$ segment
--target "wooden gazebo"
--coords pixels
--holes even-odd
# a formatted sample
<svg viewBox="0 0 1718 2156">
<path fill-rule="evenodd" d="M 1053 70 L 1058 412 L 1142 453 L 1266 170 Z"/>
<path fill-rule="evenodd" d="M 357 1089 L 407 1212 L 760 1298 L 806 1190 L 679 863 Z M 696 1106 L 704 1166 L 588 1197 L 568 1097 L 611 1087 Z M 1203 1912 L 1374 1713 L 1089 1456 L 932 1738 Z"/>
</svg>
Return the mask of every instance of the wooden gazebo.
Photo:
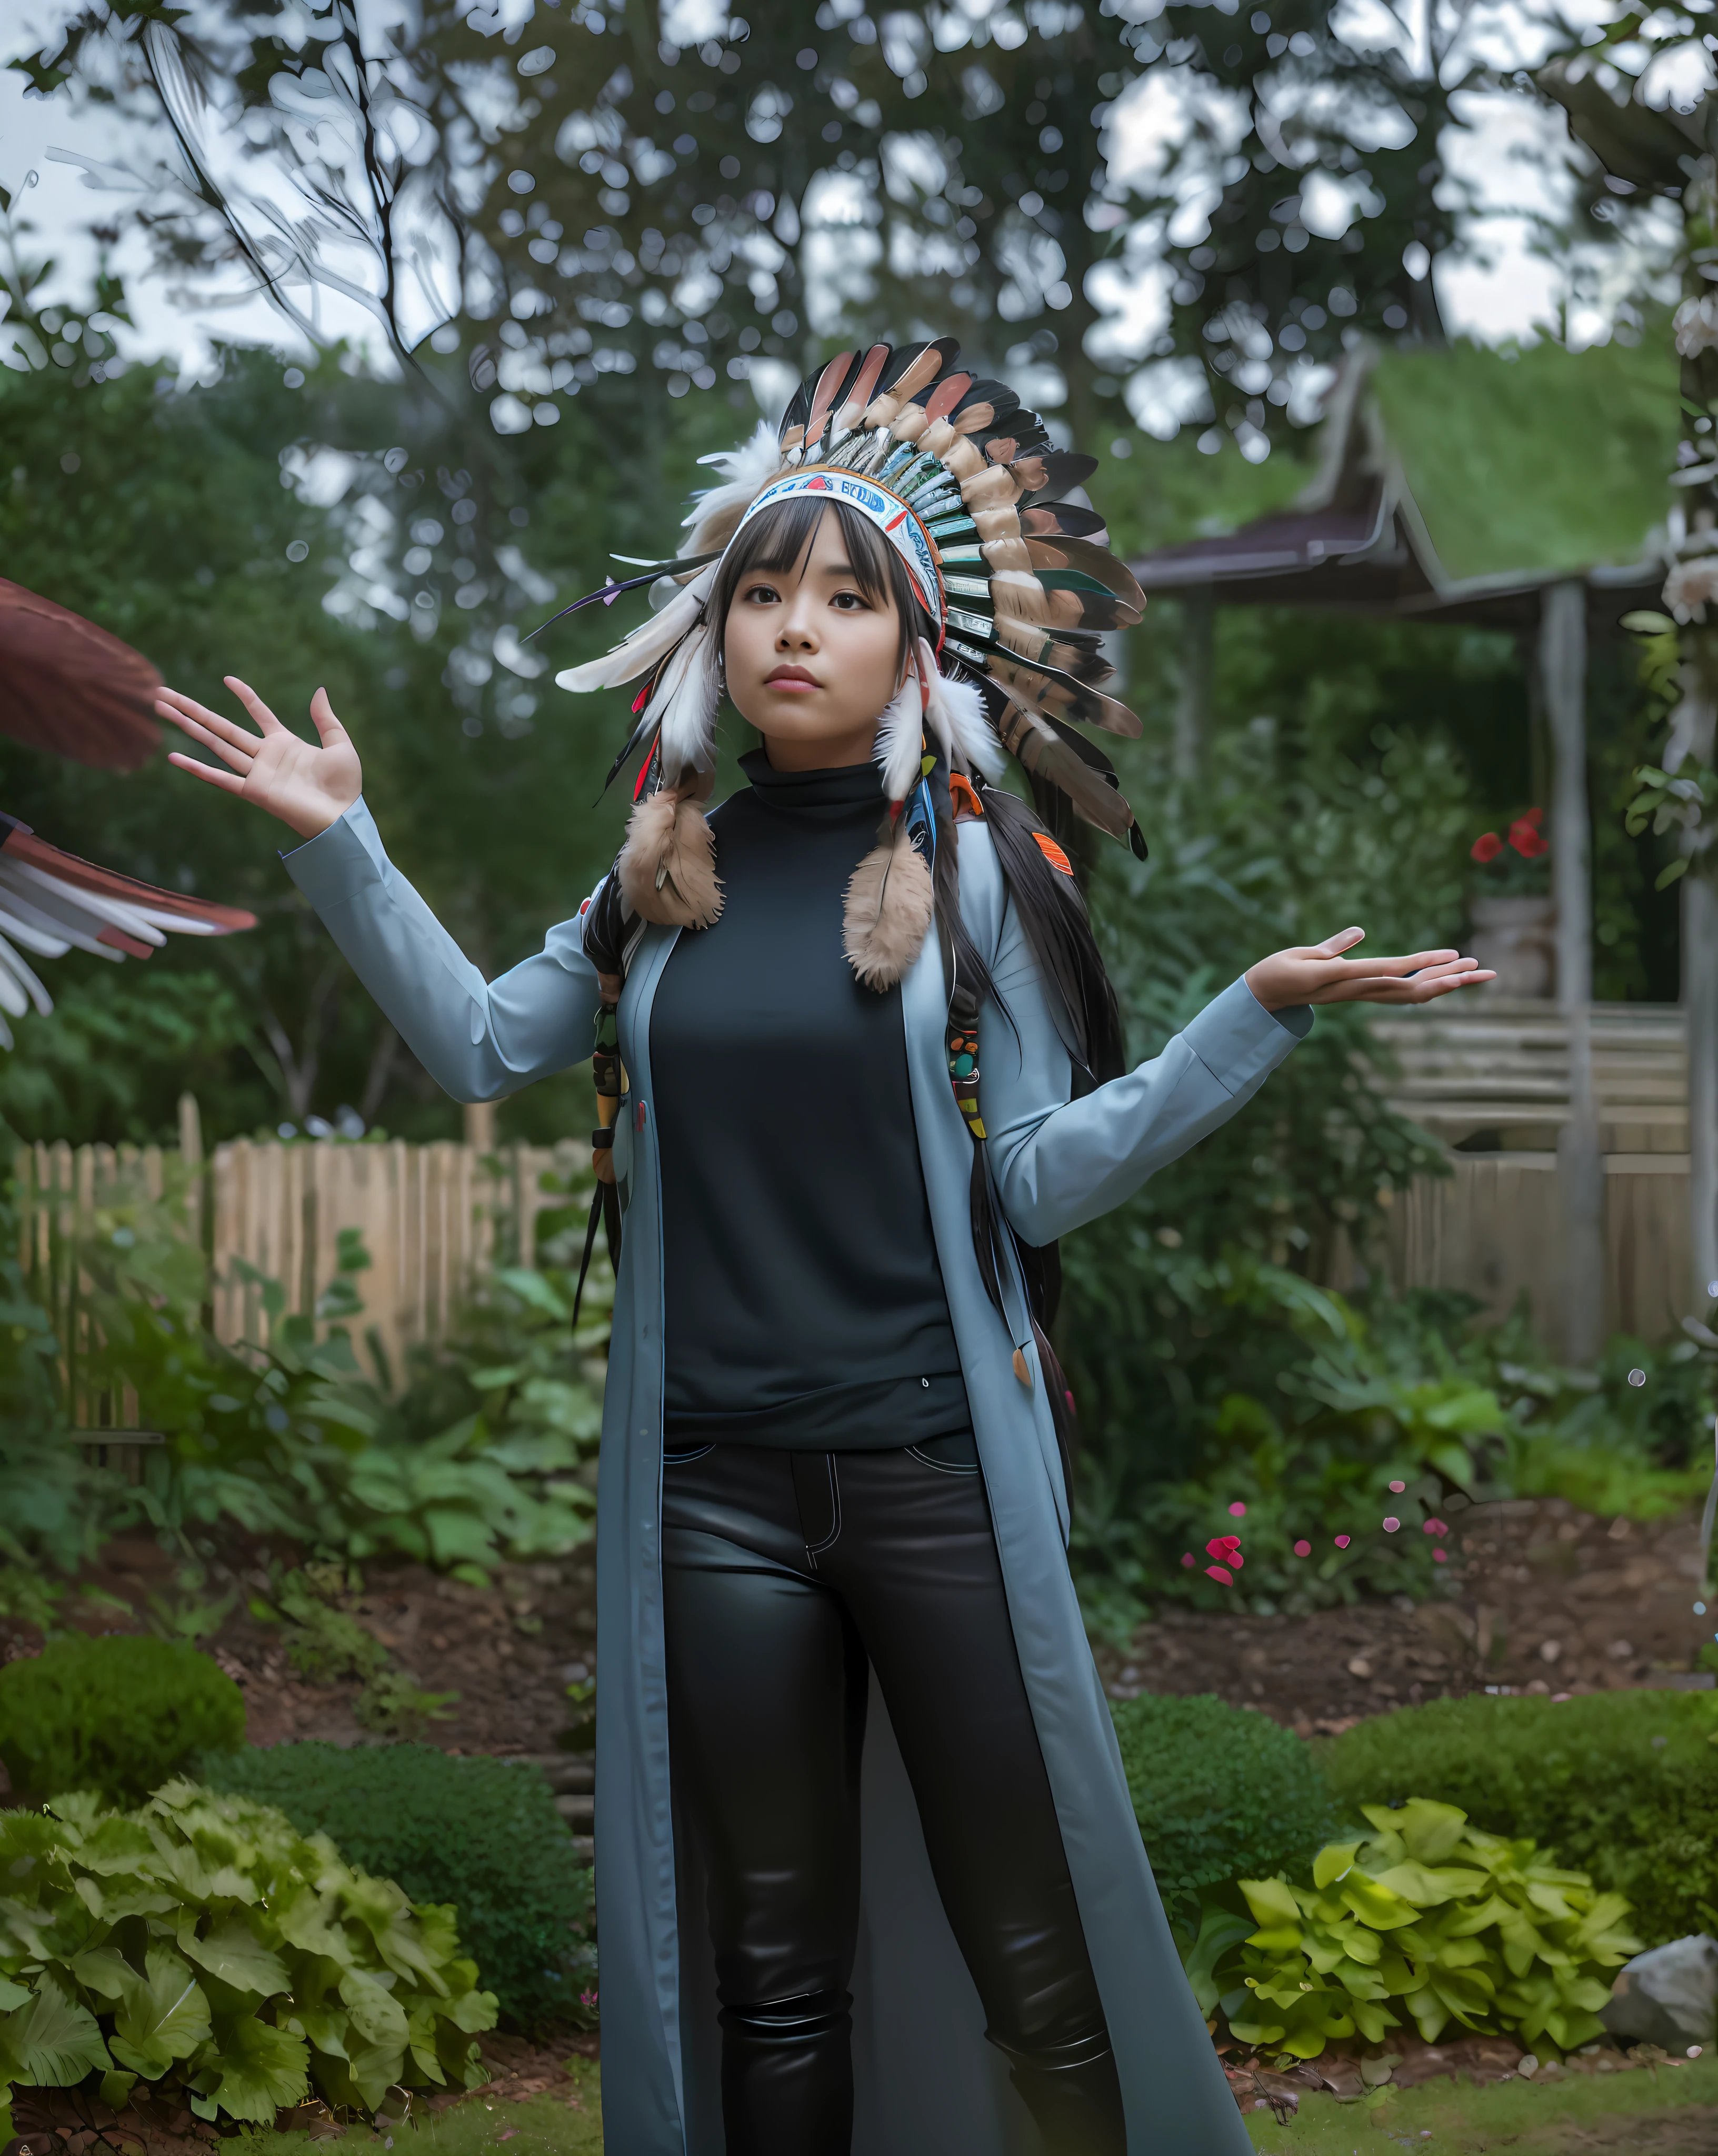
<svg viewBox="0 0 1718 2156">
<path fill-rule="evenodd" d="M 1567 1061 L 1549 1119 L 1556 1126 L 1557 1297 L 1562 1349 L 1572 1359 L 1590 1359 L 1604 1337 L 1607 1301 L 1605 1102 L 1594 1076 L 1590 822 L 1585 688 L 1589 645 L 1619 634 L 1619 616 L 1659 603 L 1678 427 L 1676 362 L 1668 352 L 1613 345 L 1575 354 L 1548 343 L 1510 354 L 1464 345 L 1406 352 L 1356 352 L 1330 395 L 1315 477 L 1290 506 L 1231 531 L 1159 548 L 1131 564 L 1144 590 L 1181 603 L 1187 631 L 1175 753 L 1183 772 L 1197 770 L 1209 716 L 1216 608 L 1266 605 L 1508 629 L 1524 638 L 1531 654 L 1551 744 L 1550 834 L 1556 910 L 1556 998 Z M 1495 1003 L 1484 1014 L 1441 1016 L 1443 1033 L 1505 1018 Z M 1422 1095 L 1413 1110 L 1436 1124 Z M 1476 1042 L 1461 1059 L 1471 1075 Z"/>
</svg>

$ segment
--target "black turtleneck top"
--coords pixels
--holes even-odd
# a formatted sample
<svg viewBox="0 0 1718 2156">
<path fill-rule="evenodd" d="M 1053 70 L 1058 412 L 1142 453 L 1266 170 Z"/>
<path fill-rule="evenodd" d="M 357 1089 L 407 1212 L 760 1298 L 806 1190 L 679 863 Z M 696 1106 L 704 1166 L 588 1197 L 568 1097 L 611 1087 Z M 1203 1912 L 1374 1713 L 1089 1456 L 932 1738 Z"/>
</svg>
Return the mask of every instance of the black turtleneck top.
<svg viewBox="0 0 1718 2156">
<path fill-rule="evenodd" d="M 896 1448 L 967 1429 L 971 1421 L 932 1232 L 910 1094 L 900 991 L 879 994 L 857 983 L 842 951 L 843 897 L 853 870 L 874 842 L 885 803 L 874 765 L 797 774 L 774 772 L 761 748 L 741 759 L 750 785 L 712 814 L 724 911 L 710 930 L 681 934 L 662 974 L 650 1017 L 650 1050 L 660 1158 L 665 1288 L 665 1437 L 670 1450 L 713 1440 L 816 1450 Z"/>
</svg>

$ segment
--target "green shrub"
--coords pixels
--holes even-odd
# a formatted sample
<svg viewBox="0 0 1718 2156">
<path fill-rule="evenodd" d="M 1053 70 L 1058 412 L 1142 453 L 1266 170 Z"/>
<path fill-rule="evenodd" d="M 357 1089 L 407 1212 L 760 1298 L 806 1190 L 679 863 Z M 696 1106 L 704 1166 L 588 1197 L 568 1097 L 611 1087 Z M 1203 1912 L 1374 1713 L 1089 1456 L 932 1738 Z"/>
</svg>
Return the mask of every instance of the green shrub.
<svg viewBox="0 0 1718 2156">
<path fill-rule="evenodd" d="M 1309 1746 L 1263 1714 L 1232 1708 L 1213 1696 L 1177 1697 L 1145 1695 L 1111 1707 L 1133 1804 L 1166 1910 L 1178 1932 L 1197 1929 L 1202 1894 L 1252 1873 L 1267 1874 L 1307 1858 L 1335 1828 L 1328 1794 Z"/>
<path fill-rule="evenodd" d="M 592 1982 L 595 1953 L 590 1943 L 591 1873 L 579 1859 L 544 1778 L 535 1769 L 484 1757 L 455 1758 L 428 1746 L 407 1743 L 350 1749 L 307 1741 L 207 1759 L 202 1768 L 213 1784 L 279 1806 L 304 1832 L 325 1831 L 352 1863 L 397 1881 L 413 1900 L 454 1905 L 461 1938 L 509 2024 L 529 2031 L 583 2016 L 580 2002 Z"/>
<path fill-rule="evenodd" d="M 56 1799 L 49 1813 L 0 1812 L 0 1862 L 8 1880 L 0 1924 L 0 2079 L 12 2085 L 70 2087 L 99 2076 L 102 2100 L 121 2110 L 140 2077 L 201 2116 L 272 2125 L 278 2107 L 305 2100 L 310 2083 L 330 2102 L 373 2111 L 395 2085 L 474 2087 L 485 2078 L 474 2035 L 495 2024 L 495 2004 L 460 1952 L 452 1911 L 410 1905 L 396 1884 L 349 1867 L 326 1840 L 305 1840 L 279 1811 L 175 1781 L 135 1814 L 106 1811 L 87 1793 Z"/>
<path fill-rule="evenodd" d="M 113 1804 L 137 1803 L 202 1752 L 230 1749 L 244 1743 L 245 1716 L 242 1693 L 210 1658 L 186 1645 L 146 1636 L 74 1635 L 51 1642 L 38 1656 L 11 1663 L 0 1671 L 0 1750 L 14 1789 L 40 1798 L 75 1789 L 92 1789 Z"/>
<path fill-rule="evenodd" d="M 1610 1994 L 1611 1972 L 1641 1945 L 1624 1928 L 1630 1911 L 1623 1896 L 1598 1892 L 1584 1872 L 1559 1869 L 1529 1840 L 1510 1840 L 1472 1830 L 1459 1809 L 1415 1798 L 1399 1809 L 1366 1805 L 1372 1835 L 1321 1850 L 1305 1887 L 1275 1878 L 1239 1881 L 1259 1929 L 1218 1964 L 1216 1984 L 1233 2035 L 1300 2057 L 1316 2057 L 1330 2040 L 1359 2036 L 1375 2045 L 1407 2015 L 1429 2043 L 1449 2027 L 1512 2031 L 1528 2046 L 1548 2041 L 1566 2051 L 1602 2033 L 1597 2011 Z"/>
<path fill-rule="evenodd" d="M 1565 1700 L 1469 1695 L 1367 1720 L 1319 1750 L 1336 1800 L 1351 1815 L 1366 1803 L 1392 1804 L 1420 1795 L 1459 1806 L 1485 1831 L 1533 1839 L 1631 1901 L 1635 1926 L 1652 1944 L 1701 1930 L 1718 1930 L 1718 1700 L 1700 1695 L 1628 1691 Z"/>
</svg>

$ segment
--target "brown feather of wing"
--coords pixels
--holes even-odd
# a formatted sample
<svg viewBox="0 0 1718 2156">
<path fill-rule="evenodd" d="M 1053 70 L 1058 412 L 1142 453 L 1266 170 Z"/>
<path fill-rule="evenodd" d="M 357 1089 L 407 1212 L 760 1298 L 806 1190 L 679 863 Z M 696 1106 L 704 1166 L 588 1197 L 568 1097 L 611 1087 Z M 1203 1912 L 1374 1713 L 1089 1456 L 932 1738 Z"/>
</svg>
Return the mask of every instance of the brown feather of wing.
<svg viewBox="0 0 1718 2156">
<path fill-rule="evenodd" d="M 0 732 L 27 744 L 100 768 L 125 771 L 140 767 L 159 747 L 160 729 L 152 710 L 162 678 L 145 658 L 116 638 L 79 615 L 0 578 Z"/>
</svg>

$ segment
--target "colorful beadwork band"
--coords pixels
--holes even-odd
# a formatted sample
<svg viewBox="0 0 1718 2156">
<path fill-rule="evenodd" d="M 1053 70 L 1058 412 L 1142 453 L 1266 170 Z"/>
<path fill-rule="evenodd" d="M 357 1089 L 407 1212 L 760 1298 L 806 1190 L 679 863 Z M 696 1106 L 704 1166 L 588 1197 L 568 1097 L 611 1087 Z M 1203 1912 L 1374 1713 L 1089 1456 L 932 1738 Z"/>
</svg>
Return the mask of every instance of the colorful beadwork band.
<svg viewBox="0 0 1718 2156">
<path fill-rule="evenodd" d="M 902 499 L 874 482 L 836 467 L 817 467 L 785 475 L 766 486 L 746 509 L 738 530 L 767 507 L 789 498 L 826 496 L 854 507 L 873 524 L 900 555 L 928 615 L 941 627 L 946 618 L 936 554 L 920 519 Z"/>
</svg>

